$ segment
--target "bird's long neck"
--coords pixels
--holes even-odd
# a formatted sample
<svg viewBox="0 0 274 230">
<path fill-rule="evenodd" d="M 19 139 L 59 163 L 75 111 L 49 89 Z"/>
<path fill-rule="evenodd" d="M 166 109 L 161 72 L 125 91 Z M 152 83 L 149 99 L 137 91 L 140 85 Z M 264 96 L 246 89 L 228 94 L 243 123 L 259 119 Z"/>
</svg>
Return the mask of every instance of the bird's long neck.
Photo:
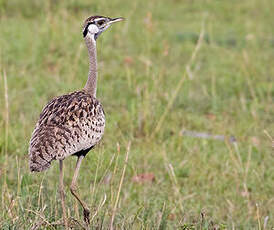
<svg viewBox="0 0 274 230">
<path fill-rule="evenodd" d="M 94 97 L 96 97 L 97 81 L 97 61 L 96 46 L 96 42 L 94 38 L 94 36 L 89 36 L 88 34 L 85 38 L 85 42 L 88 50 L 89 58 L 89 72 L 87 81 L 84 88 L 85 91 Z"/>
</svg>

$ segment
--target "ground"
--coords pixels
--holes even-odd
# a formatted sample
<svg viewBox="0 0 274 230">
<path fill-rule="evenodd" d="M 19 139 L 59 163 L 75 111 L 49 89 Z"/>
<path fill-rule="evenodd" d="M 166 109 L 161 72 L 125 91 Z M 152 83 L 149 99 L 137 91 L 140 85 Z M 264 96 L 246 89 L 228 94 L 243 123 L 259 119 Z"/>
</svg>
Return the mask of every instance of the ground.
<svg viewBox="0 0 274 230">
<path fill-rule="evenodd" d="M 274 201 L 273 197 L 274 177 L 273 143 L 274 131 L 274 34 L 274 2 L 270 0 L 248 0 L 238 1 L 198 0 L 194 1 L 164 0 L 141 1 L 102 0 L 97 2 L 86 0 L 74 1 L 0 0 L 0 194 L 0 229 L 33 229 L 41 224 L 40 228 L 53 229 L 52 223 L 61 218 L 61 207 L 58 189 L 58 163 L 54 162 L 49 170 L 43 173 L 31 174 L 28 167 L 28 144 L 36 121 L 43 107 L 52 97 L 81 89 L 86 81 L 88 69 L 88 58 L 82 35 L 82 23 L 87 16 L 98 14 L 114 17 L 124 16 L 127 20 L 116 24 L 100 36 L 97 43 L 99 64 L 98 99 L 102 102 L 106 115 L 106 128 L 104 138 L 100 145 L 87 155 L 80 169 L 79 184 L 80 193 L 92 209 L 92 229 L 128 229 L 270 229 L 274 227 Z M 69 188 L 76 159 L 72 157 L 65 160 L 65 179 L 67 208 L 71 217 L 81 220 L 83 212 L 70 194 Z M 128 163 L 124 164 L 128 146 Z M 214 139 L 214 135 L 222 135 L 220 139 Z M 231 141 L 232 135 L 237 141 Z"/>
</svg>

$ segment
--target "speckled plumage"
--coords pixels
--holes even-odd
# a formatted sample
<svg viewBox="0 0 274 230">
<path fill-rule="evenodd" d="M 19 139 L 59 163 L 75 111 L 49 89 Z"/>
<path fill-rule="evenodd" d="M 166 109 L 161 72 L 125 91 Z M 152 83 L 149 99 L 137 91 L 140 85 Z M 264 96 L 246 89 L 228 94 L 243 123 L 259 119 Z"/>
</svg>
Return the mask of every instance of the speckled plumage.
<svg viewBox="0 0 274 230">
<path fill-rule="evenodd" d="M 43 171 L 50 167 L 51 162 L 54 160 L 61 160 L 71 155 L 85 154 L 88 152 L 82 150 L 88 150 L 97 144 L 103 136 L 105 124 L 105 115 L 101 103 L 95 98 L 83 90 L 84 91 L 78 91 L 52 99 L 44 108 L 36 125 L 31 138 L 29 150 L 29 165 L 31 171 Z"/>
</svg>

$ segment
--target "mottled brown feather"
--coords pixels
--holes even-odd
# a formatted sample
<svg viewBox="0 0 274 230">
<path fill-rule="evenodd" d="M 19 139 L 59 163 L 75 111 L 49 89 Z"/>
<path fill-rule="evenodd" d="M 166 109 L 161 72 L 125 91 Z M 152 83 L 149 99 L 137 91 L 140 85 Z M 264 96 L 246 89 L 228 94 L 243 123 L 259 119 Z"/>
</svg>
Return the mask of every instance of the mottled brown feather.
<svg viewBox="0 0 274 230">
<path fill-rule="evenodd" d="M 95 98 L 84 91 L 77 91 L 70 94 L 54 98 L 45 106 L 35 127 L 30 141 L 29 154 L 29 165 L 31 171 L 42 171 L 48 169 L 52 161 L 66 158 L 66 157 L 74 154 L 78 154 L 82 152 L 86 154 L 86 150 L 90 149 L 98 143 L 103 136 L 105 124 L 105 115 L 101 103 Z"/>
</svg>

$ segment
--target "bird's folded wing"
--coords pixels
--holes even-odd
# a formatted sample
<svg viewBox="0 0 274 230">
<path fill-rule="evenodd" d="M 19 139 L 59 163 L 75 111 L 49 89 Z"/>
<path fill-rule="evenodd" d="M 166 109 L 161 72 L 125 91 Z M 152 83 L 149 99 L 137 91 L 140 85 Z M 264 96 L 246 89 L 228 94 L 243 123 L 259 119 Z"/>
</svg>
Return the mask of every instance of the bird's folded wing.
<svg viewBox="0 0 274 230">
<path fill-rule="evenodd" d="M 55 98 L 48 103 L 43 110 L 37 123 L 31 139 L 29 151 L 30 167 L 32 171 L 41 171 L 47 169 L 50 165 L 51 161 L 57 159 L 63 159 L 68 156 L 89 148 L 97 144 L 102 137 L 105 125 L 105 118 L 103 109 L 99 101 L 82 91 L 78 91 L 70 94 Z"/>
</svg>

